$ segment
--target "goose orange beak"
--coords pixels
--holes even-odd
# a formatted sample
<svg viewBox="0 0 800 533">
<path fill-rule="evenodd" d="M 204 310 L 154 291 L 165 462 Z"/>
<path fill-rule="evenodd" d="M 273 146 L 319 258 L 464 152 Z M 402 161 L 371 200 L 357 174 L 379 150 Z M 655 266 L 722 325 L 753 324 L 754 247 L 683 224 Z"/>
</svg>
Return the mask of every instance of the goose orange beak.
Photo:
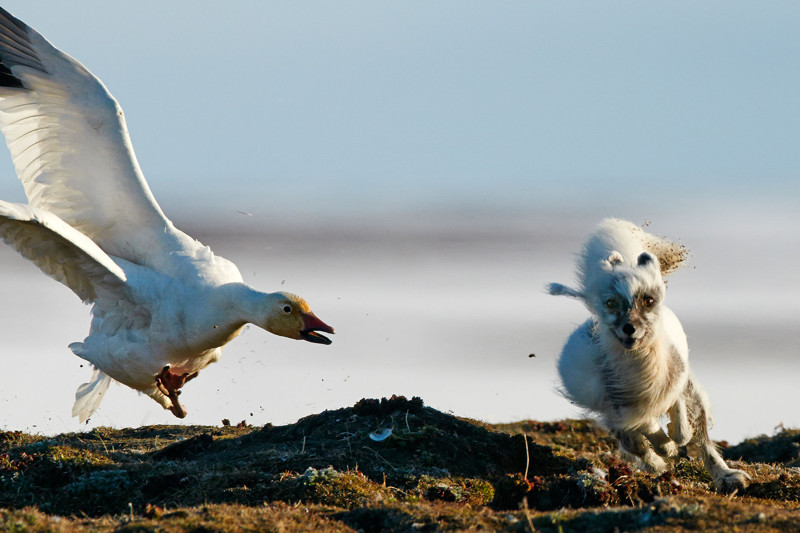
<svg viewBox="0 0 800 533">
<path fill-rule="evenodd" d="M 327 333 L 333 334 L 335 333 L 333 328 L 325 323 L 309 311 L 300 313 L 304 323 L 304 327 L 300 332 L 301 337 L 305 340 L 314 343 L 325 344 L 327 345 L 332 343 L 332 341 L 323 335 L 317 333 L 320 331 Z"/>
</svg>

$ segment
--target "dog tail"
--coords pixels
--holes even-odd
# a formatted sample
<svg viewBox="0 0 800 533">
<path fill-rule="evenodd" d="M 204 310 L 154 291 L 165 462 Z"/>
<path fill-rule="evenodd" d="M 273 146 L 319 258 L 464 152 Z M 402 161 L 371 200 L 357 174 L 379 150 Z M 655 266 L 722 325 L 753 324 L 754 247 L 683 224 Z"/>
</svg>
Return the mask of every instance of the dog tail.
<svg viewBox="0 0 800 533">
<path fill-rule="evenodd" d="M 558 283 L 549 283 L 546 288 L 547 292 L 552 295 L 560 295 L 572 297 L 580 300 L 585 301 L 585 295 L 581 292 L 577 290 Z"/>
</svg>

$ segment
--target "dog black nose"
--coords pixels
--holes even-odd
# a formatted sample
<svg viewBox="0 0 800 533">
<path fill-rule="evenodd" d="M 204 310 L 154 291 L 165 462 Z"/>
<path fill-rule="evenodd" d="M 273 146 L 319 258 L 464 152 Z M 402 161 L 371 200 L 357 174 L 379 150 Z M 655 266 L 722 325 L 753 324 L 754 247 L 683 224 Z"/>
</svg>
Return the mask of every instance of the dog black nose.
<svg viewBox="0 0 800 533">
<path fill-rule="evenodd" d="M 635 332 L 635 328 L 632 324 L 628 323 L 623 326 L 622 331 L 627 335 L 631 335 Z"/>
</svg>

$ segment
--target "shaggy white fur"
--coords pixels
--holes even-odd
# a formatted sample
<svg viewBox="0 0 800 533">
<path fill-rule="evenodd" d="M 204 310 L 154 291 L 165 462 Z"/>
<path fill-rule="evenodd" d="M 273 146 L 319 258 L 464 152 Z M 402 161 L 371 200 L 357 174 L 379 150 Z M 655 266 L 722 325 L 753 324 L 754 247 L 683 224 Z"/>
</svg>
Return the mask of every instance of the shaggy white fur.
<svg viewBox="0 0 800 533">
<path fill-rule="evenodd" d="M 593 316 L 576 329 L 567 340 L 557 364 L 563 386 L 562 392 L 568 399 L 595 414 L 617 438 L 622 455 L 635 458 L 643 468 L 657 474 L 668 468 L 665 459 L 676 454 L 679 447 L 692 443 L 699 448 L 705 467 L 712 476 L 718 490 L 727 492 L 744 490 L 750 478 L 744 471 L 729 468 L 709 437 L 710 403 L 705 392 L 690 373 L 686 335 L 676 315 L 663 303 L 666 289 L 663 277 L 681 266 L 687 257 L 687 250 L 681 245 L 652 235 L 629 222 L 617 219 L 604 219 L 587 241 L 578 263 L 579 288 L 575 289 L 559 284 L 548 285 L 549 294 L 571 296 L 583 301 Z M 666 415 L 669 419 L 667 433 L 660 426 L 659 419 Z"/>
</svg>

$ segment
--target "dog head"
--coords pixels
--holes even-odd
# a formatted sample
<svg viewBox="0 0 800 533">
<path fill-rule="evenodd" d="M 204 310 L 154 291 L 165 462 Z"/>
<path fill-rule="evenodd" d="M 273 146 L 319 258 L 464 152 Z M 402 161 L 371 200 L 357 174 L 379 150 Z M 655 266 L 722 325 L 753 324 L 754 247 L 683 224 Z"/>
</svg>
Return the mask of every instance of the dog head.
<svg viewBox="0 0 800 533">
<path fill-rule="evenodd" d="M 655 326 L 659 319 L 661 305 L 665 294 L 665 286 L 661 274 L 658 259 L 653 255 L 647 252 L 640 254 L 635 265 L 626 264 L 619 252 L 613 252 L 600 265 L 602 272 L 585 292 L 586 302 L 601 324 L 620 344 L 625 350 L 633 350 L 645 347 L 651 342 Z"/>
</svg>

